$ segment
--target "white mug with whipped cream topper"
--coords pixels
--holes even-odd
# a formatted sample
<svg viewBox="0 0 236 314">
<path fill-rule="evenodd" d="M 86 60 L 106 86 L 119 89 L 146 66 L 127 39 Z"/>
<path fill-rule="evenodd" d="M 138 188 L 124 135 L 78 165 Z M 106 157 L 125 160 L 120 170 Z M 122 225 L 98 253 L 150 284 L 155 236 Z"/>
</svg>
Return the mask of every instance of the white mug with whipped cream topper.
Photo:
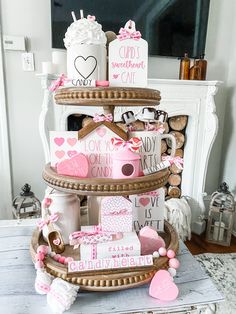
<svg viewBox="0 0 236 314">
<path fill-rule="evenodd" d="M 77 21 L 74 15 L 74 22 L 69 26 L 65 35 L 64 42 L 65 46 L 67 49 L 67 77 L 72 80 L 72 84 L 76 86 L 80 86 L 84 84 L 81 82 L 92 80 L 100 80 L 98 81 L 106 80 L 106 60 L 107 56 L 106 45 L 106 36 L 102 29 L 101 25 L 96 21 L 94 16 L 88 15 L 87 19 L 82 16 Z"/>
</svg>

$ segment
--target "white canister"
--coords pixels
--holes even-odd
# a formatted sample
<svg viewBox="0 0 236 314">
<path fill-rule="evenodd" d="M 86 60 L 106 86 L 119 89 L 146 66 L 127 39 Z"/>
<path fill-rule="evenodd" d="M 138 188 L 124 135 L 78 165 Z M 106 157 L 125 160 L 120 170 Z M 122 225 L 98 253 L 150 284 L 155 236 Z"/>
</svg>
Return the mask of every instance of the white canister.
<svg viewBox="0 0 236 314">
<path fill-rule="evenodd" d="M 59 218 L 56 222 L 52 223 L 56 230 L 60 232 L 65 245 L 69 243 L 69 235 L 74 232 L 80 230 L 81 225 L 80 222 L 80 201 L 76 194 L 70 194 L 54 190 L 50 193 L 46 197 L 53 199 L 49 209 L 50 214 L 57 213 L 59 214 Z M 43 235 L 46 241 L 47 240 L 48 228 L 43 228 Z M 45 219 L 45 213 L 42 208 L 42 215 Z"/>
<path fill-rule="evenodd" d="M 218 241 L 223 241 L 224 237 L 224 232 L 225 224 L 222 222 L 217 221 L 214 223 L 213 236 L 213 240 Z M 219 234 L 219 238 L 218 236 Z"/>
<path fill-rule="evenodd" d="M 67 48 L 67 74 L 68 78 L 74 80 L 74 84 L 75 86 L 78 79 L 83 80 L 91 79 L 96 80 L 106 80 L 106 49 L 104 45 L 94 44 L 75 44 Z"/>
<path fill-rule="evenodd" d="M 173 157 L 175 156 L 176 146 L 176 142 L 175 137 L 171 134 L 161 134 L 156 131 L 135 131 L 129 133 L 129 138 L 136 137 L 140 138 L 142 142 L 142 146 L 140 147 L 139 151 L 141 158 L 141 165 L 143 170 L 152 167 L 161 162 L 161 141 L 168 138 L 171 142 L 172 143 L 171 148 L 171 156 Z"/>
</svg>

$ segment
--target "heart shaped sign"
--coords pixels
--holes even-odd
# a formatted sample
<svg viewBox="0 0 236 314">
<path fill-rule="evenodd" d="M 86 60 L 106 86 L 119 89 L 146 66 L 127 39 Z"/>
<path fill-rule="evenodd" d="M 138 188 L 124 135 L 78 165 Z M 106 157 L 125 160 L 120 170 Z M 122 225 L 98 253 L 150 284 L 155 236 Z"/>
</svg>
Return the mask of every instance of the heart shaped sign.
<svg viewBox="0 0 236 314">
<path fill-rule="evenodd" d="M 157 250 L 161 247 L 165 247 L 165 243 L 163 239 L 159 236 L 157 232 L 154 228 L 148 226 L 144 226 L 140 231 L 138 236 L 140 241 L 141 247 L 141 255 L 147 255 L 151 254 L 155 251 L 159 251 Z"/>
<path fill-rule="evenodd" d="M 58 238 L 53 240 L 54 245 L 58 246 L 61 242 L 62 241 Z"/>
<path fill-rule="evenodd" d="M 83 154 L 80 153 L 70 159 L 66 159 L 62 161 L 57 164 L 57 172 L 58 174 L 72 176 L 79 177 L 84 178 L 82 177 L 87 177 L 88 173 L 88 166 L 89 168 L 87 157 Z"/>
<path fill-rule="evenodd" d="M 159 270 L 154 276 L 151 282 L 149 289 L 149 295 L 154 298 L 158 299 L 162 301 L 172 301 L 176 299 L 179 293 L 178 287 L 175 284 L 169 272 L 165 270 Z"/>
<path fill-rule="evenodd" d="M 82 78 L 87 79 L 93 74 L 97 67 L 97 60 L 94 56 L 90 56 L 86 57 L 86 58 L 82 56 L 79 56 L 75 58 L 74 63 L 75 68 Z"/>
</svg>

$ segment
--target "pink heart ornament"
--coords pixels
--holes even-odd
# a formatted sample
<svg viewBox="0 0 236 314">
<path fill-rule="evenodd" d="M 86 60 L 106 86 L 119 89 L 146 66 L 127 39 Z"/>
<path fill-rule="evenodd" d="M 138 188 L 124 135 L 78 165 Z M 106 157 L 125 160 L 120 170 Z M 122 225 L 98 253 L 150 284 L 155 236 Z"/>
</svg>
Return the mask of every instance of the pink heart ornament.
<svg viewBox="0 0 236 314">
<path fill-rule="evenodd" d="M 106 133 L 107 129 L 106 131 L 106 128 L 102 127 L 100 127 L 96 129 L 96 133 L 101 137 L 103 137 Z"/>
<path fill-rule="evenodd" d="M 164 270 L 159 270 L 154 276 L 151 282 L 149 289 L 149 295 L 154 298 L 158 299 L 162 301 L 172 301 L 176 299 L 179 293 L 179 289 L 178 288 L 173 281 L 173 279 L 168 271 Z"/>
<path fill-rule="evenodd" d="M 61 138 L 58 137 L 53 139 L 55 140 L 54 141 L 57 146 L 59 146 L 63 145 L 64 141 L 65 141 L 64 138 L 60 137 Z"/>
<path fill-rule="evenodd" d="M 59 150 L 61 151 L 56 151 L 55 153 L 56 157 L 60 159 L 64 157 L 65 153 L 63 150 Z"/>
<path fill-rule="evenodd" d="M 113 79 L 117 79 L 119 75 L 120 74 L 113 74 Z"/>
<path fill-rule="evenodd" d="M 146 255 L 153 254 L 153 252 L 158 251 L 159 248 L 161 247 L 165 247 L 165 243 L 162 237 L 160 237 L 155 229 L 149 226 L 145 226 L 139 231 L 139 235 L 138 235 L 141 246 L 141 255 Z"/>
<path fill-rule="evenodd" d="M 53 240 L 53 244 L 57 246 L 60 245 L 61 242 L 59 238 Z"/>
<path fill-rule="evenodd" d="M 62 161 L 57 164 L 57 172 L 58 174 L 71 176 L 80 177 L 82 178 L 87 177 L 88 173 L 88 169 L 89 167 L 87 157 L 83 154 L 80 153 L 70 159 L 66 159 Z"/>
<path fill-rule="evenodd" d="M 150 203 L 150 199 L 148 197 L 144 198 L 146 197 L 142 197 L 139 199 L 139 203 L 143 206 L 145 207 L 146 206 Z"/>
<path fill-rule="evenodd" d="M 77 139 L 75 138 L 69 138 L 68 137 L 67 142 L 70 146 L 74 146 L 77 142 Z"/>
</svg>

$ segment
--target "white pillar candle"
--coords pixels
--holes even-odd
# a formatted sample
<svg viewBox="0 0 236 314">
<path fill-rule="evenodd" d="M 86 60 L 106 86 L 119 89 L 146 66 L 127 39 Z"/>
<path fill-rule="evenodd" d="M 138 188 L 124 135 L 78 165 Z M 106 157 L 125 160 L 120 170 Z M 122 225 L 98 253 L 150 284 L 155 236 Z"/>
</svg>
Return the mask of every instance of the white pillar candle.
<svg viewBox="0 0 236 314">
<path fill-rule="evenodd" d="M 42 73 L 45 74 L 54 74 L 54 72 L 53 63 L 49 61 L 44 61 L 46 62 L 42 62 Z"/>
<path fill-rule="evenodd" d="M 217 221 L 214 223 L 213 238 L 216 241 L 223 241 L 224 235 L 224 231 L 225 225 L 222 221 L 221 223 L 221 225 L 219 221 Z M 218 231 L 219 233 L 219 239 L 218 236 Z M 220 232 L 219 230 L 220 227 Z"/>
<path fill-rule="evenodd" d="M 57 74 L 66 74 L 67 68 L 67 58 L 66 51 L 60 50 L 62 51 L 57 50 L 56 51 L 52 51 L 52 62 L 54 66 L 56 75 Z"/>
</svg>

